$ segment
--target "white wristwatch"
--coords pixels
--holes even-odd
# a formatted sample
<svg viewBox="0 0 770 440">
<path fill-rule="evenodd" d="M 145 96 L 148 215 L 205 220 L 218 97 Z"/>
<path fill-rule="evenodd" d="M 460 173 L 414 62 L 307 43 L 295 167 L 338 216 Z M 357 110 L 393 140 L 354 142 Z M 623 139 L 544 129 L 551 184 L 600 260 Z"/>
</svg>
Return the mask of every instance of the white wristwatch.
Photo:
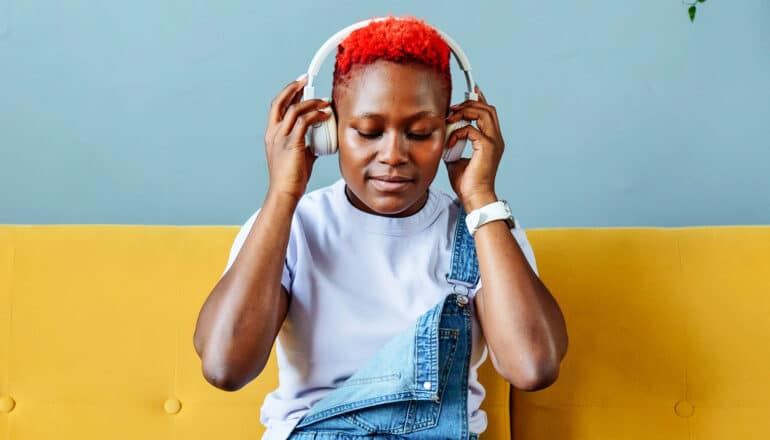
<svg viewBox="0 0 770 440">
<path fill-rule="evenodd" d="M 492 221 L 499 220 L 505 220 L 509 229 L 515 228 L 515 222 L 508 204 L 506 200 L 499 200 L 474 210 L 467 214 L 465 221 L 470 235 L 473 236 L 480 226 Z"/>
</svg>

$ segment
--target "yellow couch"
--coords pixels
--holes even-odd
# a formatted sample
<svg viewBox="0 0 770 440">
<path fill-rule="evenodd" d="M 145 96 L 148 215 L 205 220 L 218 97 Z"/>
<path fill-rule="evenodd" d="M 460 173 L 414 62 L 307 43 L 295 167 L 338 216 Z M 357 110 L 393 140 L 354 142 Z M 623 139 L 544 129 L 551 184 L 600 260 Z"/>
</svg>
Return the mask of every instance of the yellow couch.
<svg viewBox="0 0 770 440">
<path fill-rule="evenodd" d="M 770 439 L 770 226 L 738 227 L 529 229 L 541 276 L 563 307 L 571 341 L 558 381 L 547 389 L 531 393 L 515 391 L 509 408 L 509 387 L 495 373 L 488 361 L 481 375 L 489 393 L 484 406 L 490 416 L 490 427 L 482 438 L 495 439 L 515 439 Z M 256 380 L 235 394 L 219 390 L 205 382 L 191 340 L 199 308 L 223 269 L 237 226 L 131 226 L 103 225 L 26 226 L 0 225 L 0 440 L 65 439 L 259 439 L 262 431 L 258 418 L 263 395 L 276 385 L 276 368 L 274 363 Z"/>
</svg>

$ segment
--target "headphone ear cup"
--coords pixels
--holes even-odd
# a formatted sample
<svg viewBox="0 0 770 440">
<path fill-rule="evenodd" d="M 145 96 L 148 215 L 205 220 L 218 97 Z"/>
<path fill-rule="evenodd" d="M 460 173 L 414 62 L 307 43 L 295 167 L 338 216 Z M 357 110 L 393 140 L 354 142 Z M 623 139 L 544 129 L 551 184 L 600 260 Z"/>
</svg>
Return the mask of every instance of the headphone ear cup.
<svg viewBox="0 0 770 440">
<path fill-rule="evenodd" d="M 316 156 L 336 154 L 338 148 L 337 127 L 336 120 L 334 113 L 330 107 L 326 107 L 320 110 L 331 115 L 325 120 L 308 127 L 306 134 L 306 146 L 311 149 Z M 327 101 L 331 102 L 328 98 Z"/>
<path fill-rule="evenodd" d="M 443 160 L 446 162 L 453 162 L 459 160 L 462 156 L 463 151 L 466 144 L 466 139 L 458 139 L 453 146 L 449 149 L 447 142 L 452 133 L 458 129 L 471 124 L 471 122 L 466 120 L 461 120 L 448 124 L 447 125 L 445 140 L 445 148 L 443 156 Z"/>
</svg>

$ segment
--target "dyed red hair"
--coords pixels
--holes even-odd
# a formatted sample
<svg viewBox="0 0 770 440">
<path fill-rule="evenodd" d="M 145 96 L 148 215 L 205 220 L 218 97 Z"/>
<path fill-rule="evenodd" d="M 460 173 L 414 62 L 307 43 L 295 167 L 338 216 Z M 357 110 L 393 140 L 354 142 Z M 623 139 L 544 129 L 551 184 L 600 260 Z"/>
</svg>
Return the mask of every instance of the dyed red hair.
<svg viewBox="0 0 770 440">
<path fill-rule="evenodd" d="M 338 45 L 333 76 L 332 100 L 336 101 L 338 86 L 348 84 L 352 77 L 351 71 L 355 65 L 366 65 L 382 59 L 402 64 L 419 63 L 431 68 L 439 74 L 442 79 L 442 87 L 447 93 L 447 108 L 451 97 L 450 48 L 437 31 L 423 20 L 410 16 L 396 17 L 389 15 L 384 20 L 373 22 L 352 32 Z"/>
</svg>

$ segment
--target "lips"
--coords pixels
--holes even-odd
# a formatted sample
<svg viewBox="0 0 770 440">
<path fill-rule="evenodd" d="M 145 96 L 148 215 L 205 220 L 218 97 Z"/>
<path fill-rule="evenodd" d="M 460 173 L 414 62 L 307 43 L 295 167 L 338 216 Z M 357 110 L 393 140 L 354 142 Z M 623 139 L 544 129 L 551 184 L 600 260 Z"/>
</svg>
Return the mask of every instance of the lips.
<svg viewBox="0 0 770 440">
<path fill-rule="evenodd" d="M 393 175 L 382 175 L 380 176 L 375 176 L 371 177 L 372 185 L 378 190 L 382 192 L 404 192 L 413 182 L 413 180 L 405 176 Z"/>
<path fill-rule="evenodd" d="M 373 176 L 370 178 L 389 182 L 399 182 L 412 181 L 413 179 L 405 176 L 395 175 L 381 175 L 377 176 Z"/>
</svg>

